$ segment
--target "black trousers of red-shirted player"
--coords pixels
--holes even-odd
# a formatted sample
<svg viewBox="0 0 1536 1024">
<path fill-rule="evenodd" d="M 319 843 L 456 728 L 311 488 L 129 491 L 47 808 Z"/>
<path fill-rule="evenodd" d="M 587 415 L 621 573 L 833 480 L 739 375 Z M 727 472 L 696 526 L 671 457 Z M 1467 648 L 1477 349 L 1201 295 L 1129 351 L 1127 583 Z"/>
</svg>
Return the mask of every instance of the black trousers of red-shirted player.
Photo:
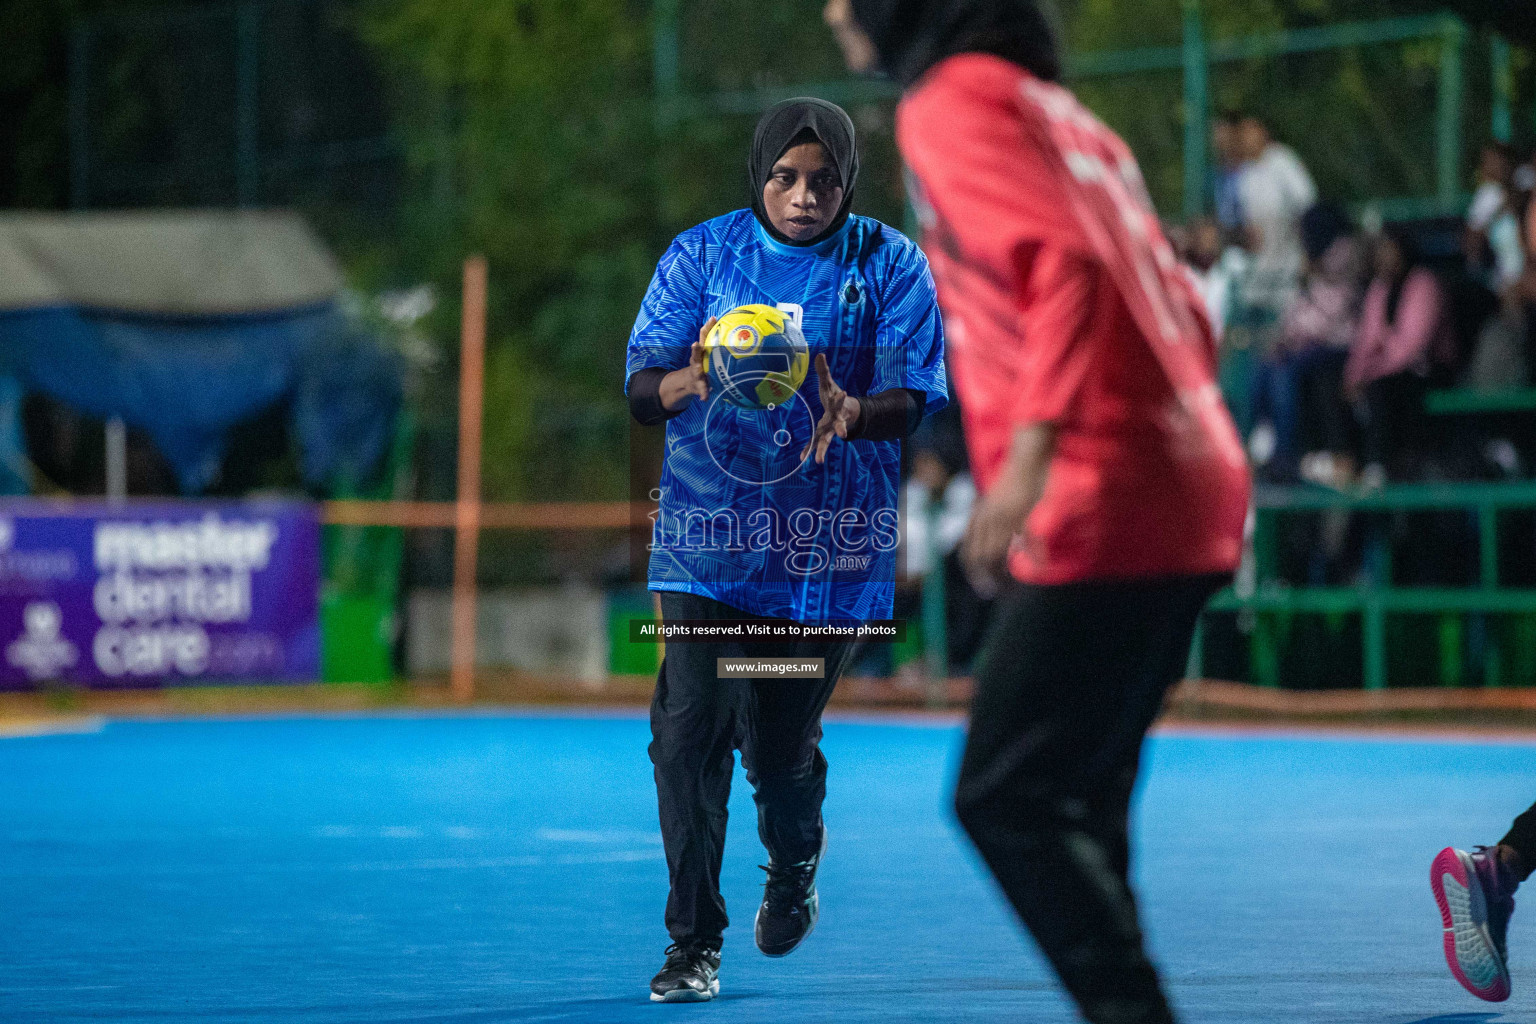
<svg viewBox="0 0 1536 1024">
<path fill-rule="evenodd" d="M 1042 586 L 1014 585 L 1001 599 L 977 673 L 969 733 L 955 799 L 960 820 L 1012 904 L 1088 1020 L 1094 1024 L 1167 1024 L 1174 1019 L 1144 946 L 1129 875 L 1128 816 L 1142 744 L 1169 688 L 1183 673 L 1197 615 L 1224 578 L 1180 577 L 1145 581 Z"/>
</svg>

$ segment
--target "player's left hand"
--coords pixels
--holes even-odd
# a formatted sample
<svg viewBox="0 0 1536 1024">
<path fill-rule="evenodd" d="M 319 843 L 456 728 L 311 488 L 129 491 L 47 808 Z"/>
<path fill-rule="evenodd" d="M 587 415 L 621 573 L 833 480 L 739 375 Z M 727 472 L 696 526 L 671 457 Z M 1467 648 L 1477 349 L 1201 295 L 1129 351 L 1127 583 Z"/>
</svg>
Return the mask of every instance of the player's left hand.
<svg viewBox="0 0 1536 1024">
<path fill-rule="evenodd" d="M 1029 506 L 1028 496 L 1024 489 L 1005 477 L 999 479 L 993 490 L 978 500 L 961 543 L 961 560 L 968 581 L 979 596 L 989 599 L 996 595 L 1001 581 L 1008 577 L 1007 560 L 1016 538 L 1020 535 Z"/>
<path fill-rule="evenodd" d="M 976 504 L 960 547 L 961 562 L 971 586 L 984 598 L 994 597 L 1008 576 L 1008 557 L 1018 547 L 1039 559 L 1038 541 L 1026 530 L 1026 520 L 1043 493 L 1049 466 L 1055 447 L 1055 428 L 1048 424 L 1035 424 L 1017 429 L 1008 457 L 991 488 Z"/>
<path fill-rule="evenodd" d="M 832 379 L 825 354 L 817 354 L 815 367 L 819 382 L 820 398 L 824 410 L 811 441 L 800 455 L 802 461 L 814 451 L 816 463 L 823 465 L 834 436 L 846 440 L 850 430 L 858 421 L 861 414 L 861 407 L 858 399 L 849 395 Z"/>
</svg>

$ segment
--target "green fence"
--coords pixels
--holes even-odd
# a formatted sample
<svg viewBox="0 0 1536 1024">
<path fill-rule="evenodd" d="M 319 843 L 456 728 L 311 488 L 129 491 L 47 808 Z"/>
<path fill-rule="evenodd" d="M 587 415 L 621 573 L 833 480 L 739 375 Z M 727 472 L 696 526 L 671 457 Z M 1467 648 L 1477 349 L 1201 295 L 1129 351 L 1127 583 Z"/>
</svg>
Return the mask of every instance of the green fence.
<svg viewBox="0 0 1536 1024">
<path fill-rule="evenodd" d="M 130 5 L 81 18 L 73 24 L 68 55 L 68 118 L 71 207 L 336 205 L 386 206 L 395 201 L 401 147 L 393 129 L 392 84 L 380 79 L 368 48 L 357 36 L 349 14 L 356 0 L 216 0 L 193 4 Z"/>
<path fill-rule="evenodd" d="M 348 0 L 228 0 L 99 14 L 75 22 L 69 54 L 69 105 L 72 205 L 246 205 L 326 200 L 391 202 L 400 147 L 392 123 L 400 97 L 377 78 L 367 49 L 350 26 Z M 1199 0 L 1182 0 L 1182 40 L 1176 44 L 1076 53 L 1068 71 L 1078 87 L 1122 80 L 1135 91 L 1137 120 L 1164 116 L 1143 98 L 1145 76 L 1172 76 L 1179 106 L 1184 215 L 1201 213 L 1208 203 L 1210 117 L 1222 74 L 1239 67 L 1318 54 L 1411 46 L 1435 50 L 1434 106 L 1398 127 L 1416 133 L 1424 120 L 1433 123 L 1433 186 L 1420 195 L 1375 195 L 1389 219 L 1451 212 L 1460 205 L 1470 161 L 1467 112 L 1472 94 L 1490 96 L 1489 135 L 1507 140 L 1533 116 L 1520 117 L 1513 49 L 1502 38 L 1490 37 L 1486 52 L 1468 50 L 1477 36 L 1450 15 L 1411 16 L 1211 39 Z M 889 82 L 845 77 L 819 17 L 821 0 L 801 0 L 771 7 L 734 0 L 654 0 L 652 57 L 658 121 L 664 125 L 701 116 L 751 115 L 783 96 L 810 93 L 852 105 L 895 99 Z M 688 74 L 684 57 L 697 53 L 711 56 L 708 74 Z M 732 46 L 750 60 L 718 60 Z M 755 76 L 784 83 L 752 85 Z"/>
<path fill-rule="evenodd" d="M 1484 137 L 1467 138 L 1467 114 L 1472 86 L 1468 45 L 1477 37 L 1452 15 L 1412 16 L 1261 33 L 1234 38 L 1209 38 L 1200 0 L 1182 0 L 1182 40 L 1179 44 L 1072 54 L 1067 71 L 1073 85 L 1088 94 L 1100 83 L 1120 79 L 1136 82 L 1154 75 L 1178 75 L 1181 140 L 1182 214 L 1189 218 L 1208 211 L 1211 155 L 1209 143 L 1216 75 L 1238 66 L 1337 52 L 1394 47 L 1430 48 L 1434 53 L 1434 86 L 1423 113 L 1405 115 L 1405 126 L 1416 132 L 1426 121 L 1433 124 L 1432 150 L 1423 160 L 1433 170 L 1430 187 L 1415 195 L 1383 193 L 1354 197 L 1378 208 L 1388 220 L 1455 214 L 1463 208 L 1471 151 Z M 685 8 L 684 0 L 655 0 L 653 54 L 658 120 L 664 125 L 701 117 L 752 114 L 785 97 L 810 93 L 848 105 L 888 102 L 898 95 L 891 83 L 872 79 L 848 79 L 828 65 L 824 78 L 750 88 L 710 87 L 684 71 L 684 54 L 697 48 L 701 11 Z M 1491 137 L 1510 141 L 1518 121 L 1513 51 L 1505 39 L 1490 37 L 1486 57 Z M 1161 117 L 1151 96 L 1138 95 L 1129 107 L 1139 120 Z M 801 19 L 811 26 L 793 29 L 802 33 L 821 30 L 808 6 Z M 809 40 L 793 34 L 787 46 L 797 52 L 813 47 Z M 761 16 L 742 24 L 746 49 L 752 50 L 752 21 L 763 21 Z M 1136 149 L 1136 144 L 1134 124 L 1118 124 Z M 1154 155 L 1139 151 L 1145 170 Z M 1384 101 L 1393 90 L 1381 88 L 1375 98 Z"/>
<path fill-rule="evenodd" d="M 1360 616 L 1362 675 L 1368 690 L 1388 686 L 1388 620 L 1394 616 L 1432 616 L 1438 619 L 1439 661 L 1408 682 L 1420 683 L 1433 674 L 1443 686 L 1462 684 L 1467 617 L 1512 617 L 1517 625 L 1510 644 L 1483 643 L 1481 669 L 1484 686 L 1536 683 L 1536 589 L 1503 587 L 1499 567 L 1500 519 L 1504 513 L 1536 509 L 1536 482 L 1492 484 L 1393 484 L 1375 492 L 1352 494 L 1305 486 L 1257 488 L 1255 495 L 1254 584 L 1250 592 L 1225 591 L 1214 599 L 1206 612 L 1238 612 L 1251 614 L 1250 663 L 1252 681 L 1268 686 L 1279 685 L 1280 649 L 1277 633 L 1300 615 Z M 1368 548 L 1363 583 L 1350 587 L 1307 587 L 1287 585 L 1277 577 L 1277 529 L 1282 516 L 1321 512 L 1378 513 L 1461 511 L 1477 519 L 1479 582 L 1470 588 L 1394 586 L 1390 543 L 1380 530 Z M 1198 634 L 1190 665 L 1191 676 L 1203 675 L 1203 637 Z"/>
</svg>

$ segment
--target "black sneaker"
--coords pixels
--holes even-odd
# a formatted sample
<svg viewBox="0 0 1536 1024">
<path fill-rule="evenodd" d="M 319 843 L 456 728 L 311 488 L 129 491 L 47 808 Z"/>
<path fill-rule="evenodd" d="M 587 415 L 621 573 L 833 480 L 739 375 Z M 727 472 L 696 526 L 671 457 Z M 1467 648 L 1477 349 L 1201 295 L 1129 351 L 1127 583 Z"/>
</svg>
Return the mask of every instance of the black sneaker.
<svg viewBox="0 0 1536 1024">
<path fill-rule="evenodd" d="M 720 963 L 720 951 L 708 947 L 674 944 L 665 951 L 667 958 L 662 970 L 652 979 L 650 1000 L 656 1002 L 699 1002 L 711 1000 L 719 993 L 718 971 Z"/>
<path fill-rule="evenodd" d="M 755 918 L 755 939 L 759 950 L 769 957 L 782 957 L 793 951 L 814 929 L 819 915 L 819 898 L 815 885 L 815 877 L 826 848 L 826 835 L 824 830 L 819 852 L 809 860 L 782 866 L 772 863 L 759 866 L 768 873 L 763 900 Z"/>
</svg>

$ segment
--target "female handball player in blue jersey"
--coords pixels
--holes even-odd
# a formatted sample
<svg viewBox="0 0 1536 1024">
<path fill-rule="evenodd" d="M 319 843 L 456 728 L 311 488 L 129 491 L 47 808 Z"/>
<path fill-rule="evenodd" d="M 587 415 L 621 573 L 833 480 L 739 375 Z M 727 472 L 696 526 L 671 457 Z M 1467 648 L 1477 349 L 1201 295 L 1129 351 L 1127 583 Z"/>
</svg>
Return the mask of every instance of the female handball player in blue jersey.
<svg viewBox="0 0 1536 1024">
<path fill-rule="evenodd" d="M 712 620 L 758 624 L 768 619 L 843 626 L 892 616 L 901 440 L 946 400 L 942 329 L 927 261 L 913 242 L 878 221 L 850 213 L 858 166 L 853 123 L 840 107 L 818 100 L 797 98 L 772 107 L 757 125 L 749 162 L 751 206 L 708 221 L 679 235 L 663 255 L 644 299 L 627 349 L 626 388 L 633 416 L 643 425 L 666 423 L 665 454 L 649 572 L 665 622 Z M 767 956 L 787 955 L 810 932 L 817 919 L 816 873 L 826 844 L 821 814 L 828 765 L 820 752 L 821 714 L 853 647 L 849 642 L 823 637 L 767 643 L 739 641 L 668 642 L 652 704 L 652 758 L 671 888 L 664 919 L 673 942 L 650 988 L 655 1001 L 702 1001 L 714 997 L 727 914 L 718 888 L 734 749 L 739 748 L 758 805 L 760 837 L 769 854 L 768 876 L 755 927 L 756 944 Z M 717 317 L 745 304 L 766 304 L 799 322 L 816 371 L 791 399 L 769 409 L 743 409 L 711 393 L 703 343 Z M 822 659 L 822 678 L 721 678 L 717 658 Z"/>
</svg>

